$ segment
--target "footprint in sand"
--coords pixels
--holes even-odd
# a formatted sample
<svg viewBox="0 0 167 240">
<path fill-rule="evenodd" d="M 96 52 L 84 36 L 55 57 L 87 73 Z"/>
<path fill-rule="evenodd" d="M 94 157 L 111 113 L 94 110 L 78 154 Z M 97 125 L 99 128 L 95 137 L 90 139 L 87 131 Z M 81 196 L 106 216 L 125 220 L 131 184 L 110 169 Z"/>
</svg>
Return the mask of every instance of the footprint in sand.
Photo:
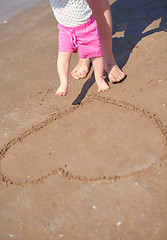
<svg viewBox="0 0 167 240">
<path fill-rule="evenodd" d="M 75 106 L 65 110 L 60 114 L 54 114 L 43 122 L 26 131 L 22 135 L 8 143 L 1 151 L 0 156 L 1 161 L 0 172 L 1 181 L 8 185 L 22 185 L 38 183 L 59 172 L 62 176 L 71 179 L 83 181 L 95 181 L 108 180 L 112 181 L 116 179 L 127 177 L 145 170 L 162 160 L 166 154 L 165 144 L 167 140 L 165 136 L 165 130 L 160 121 L 156 116 L 152 116 L 149 112 L 138 108 L 130 104 L 100 97 L 95 95 L 94 97 L 87 97 L 84 103 L 77 107 Z"/>
</svg>

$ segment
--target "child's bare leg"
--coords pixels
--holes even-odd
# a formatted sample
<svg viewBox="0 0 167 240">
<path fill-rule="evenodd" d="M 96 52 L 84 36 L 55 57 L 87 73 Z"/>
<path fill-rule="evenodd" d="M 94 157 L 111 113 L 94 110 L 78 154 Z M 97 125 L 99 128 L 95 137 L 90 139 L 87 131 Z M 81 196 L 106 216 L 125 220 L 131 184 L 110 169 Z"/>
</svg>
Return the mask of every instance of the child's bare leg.
<svg viewBox="0 0 167 240">
<path fill-rule="evenodd" d="M 57 64 L 57 68 L 60 80 L 60 85 L 56 92 L 56 95 L 59 96 L 65 96 L 67 93 L 68 83 L 69 75 L 69 71 L 70 61 L 72 54 L 72 52 L 60 52 L 58 55 Z"/>
<path fill-rule="evenodd" d="M 107 84 L 103 78 L 104 65 L 103 62 L 103 57 L 95 57 L 97 58 L 92 58 L 92 62 L 94 70 L 95 78 L 96 83 L 98 87 L 98 92 L 102 92 L 107 90 L 109 89 L 109 85 Z"/>
</svg>

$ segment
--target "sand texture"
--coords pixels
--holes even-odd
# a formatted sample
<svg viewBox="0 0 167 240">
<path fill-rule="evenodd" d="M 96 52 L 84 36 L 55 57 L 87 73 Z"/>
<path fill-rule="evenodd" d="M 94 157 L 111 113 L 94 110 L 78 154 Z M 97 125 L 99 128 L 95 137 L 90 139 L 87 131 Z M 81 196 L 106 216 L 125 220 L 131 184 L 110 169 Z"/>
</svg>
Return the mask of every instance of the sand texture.
<svg viewBox="0 0 167 240">
<path fill-rule="evenodd" d="M 113 42 L 114 54 L 119 65 L 128 76 L 122 83 L 116 84 L 109 83 L 110 91 L 98 94 L 92 69 L 85 80 L 75 80 L 70 76 L 68 94 L 64 97 L 56 97 L 55 92 L 59 84 L 56 66 L 58 41 L 57 36 L 57 23 L 53 16 L 49 3 L 45 1 L 21 14 L 0 25 L 0 145 L 0 240 L 16 239 L 21 240 L 138 240 L 166 240 L 167 232 L 167 69 L 167 6 L 165 0 L 139 0 L 132 1 L 110 0 L 113 17 Z M 78 54 L 73 54 L 70 72 L 78 61 Z"/>
</svg>

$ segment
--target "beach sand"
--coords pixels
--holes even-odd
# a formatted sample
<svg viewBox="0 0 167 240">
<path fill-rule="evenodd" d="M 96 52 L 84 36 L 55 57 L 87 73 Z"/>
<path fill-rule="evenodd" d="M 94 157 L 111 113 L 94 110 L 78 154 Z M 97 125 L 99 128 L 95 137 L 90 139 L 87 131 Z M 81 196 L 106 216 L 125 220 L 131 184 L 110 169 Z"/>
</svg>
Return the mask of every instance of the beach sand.
<svg viewBox="0 0 167 240">
<path fill-rule="evenodd" d="M 111 89 L 104 93 L 97 94 L 97 88 L 94 80 L 92 68 L 86 79 L 82 80 L 75 80 L 70 77 L 67 97 L 56 97 L 55 92 L 59 84 L 56 67 L 57 51 L 57 25 L 48 2 L 44 2 L 12 18 L 0 25 L 0 49 L 1 53 L 0 62 L 0 167 L 0 239 L 35 240 L 55 240 L 59 239 L 72 240 L 149 240 L 165 240 L 167 235 L 167 130 L 167 52 L 166 11 L 165 0 L 155 1 L 121 1 L 110 1 L 113 15 L 113 44 L 115 57 L 119 65 L 128 76 L 122 83 L 116 84 L 109 83 Z M 70 71 L 78 61 L 77 53 L 72 58 Z"/>
</svg>

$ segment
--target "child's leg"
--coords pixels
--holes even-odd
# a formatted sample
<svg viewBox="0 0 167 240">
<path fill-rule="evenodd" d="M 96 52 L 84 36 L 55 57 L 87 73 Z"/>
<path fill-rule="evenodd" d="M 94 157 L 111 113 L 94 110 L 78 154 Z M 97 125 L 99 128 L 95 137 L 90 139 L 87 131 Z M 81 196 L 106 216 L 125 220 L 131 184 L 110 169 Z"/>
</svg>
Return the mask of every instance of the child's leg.
<svg viewBox="0 0 167 240">
<path fill-rule="evenodd" d="M 102 92 L 107 90 L 109 89 L 109 85 L 104 81 L 103 76 L 104 66 L 103 61 L 103 57 L 95 57 L 97 58 L 92 58 L 92 62 L 94 70 L 95 78 L 95 80 L 97 84 L 98 88 L 98 92 Z"/>
<path fill-rule="evenodd" d="M 56 95 L 59 96 L 65 96 L 67 93 L 68 83 L 69 75 L 69 71 L 70 61 L 72 54 L 72 52 L 60 52 L 58 55 L 57 64 L 57 68 L 60 80 L 60 85 L 56 92 Z"/>
</svg>

